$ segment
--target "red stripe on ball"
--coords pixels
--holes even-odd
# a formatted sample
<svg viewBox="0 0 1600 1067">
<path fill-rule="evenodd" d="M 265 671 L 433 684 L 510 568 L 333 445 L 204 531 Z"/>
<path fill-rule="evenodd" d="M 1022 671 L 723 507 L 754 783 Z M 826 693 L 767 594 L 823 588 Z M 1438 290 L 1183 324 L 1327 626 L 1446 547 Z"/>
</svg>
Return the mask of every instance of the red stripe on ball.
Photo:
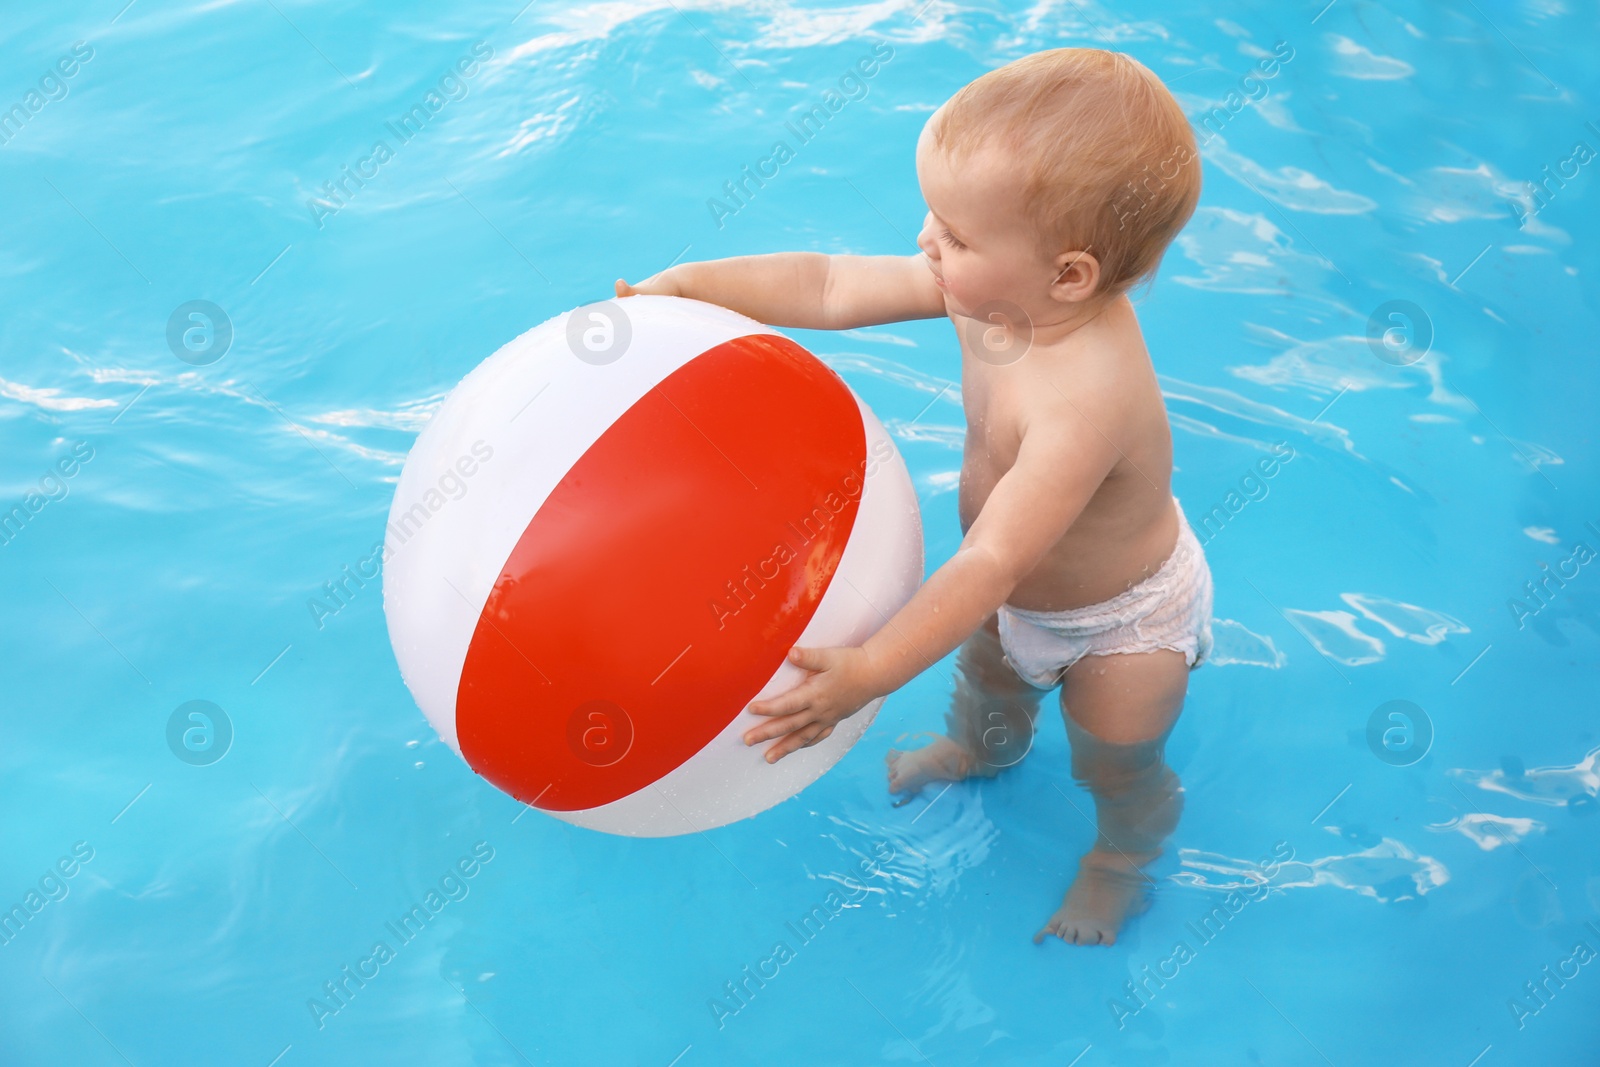
<svg viewBox="0 0 1600 1067">
<path fill-rule="evenodd" d="M 472 636 L 457 695 L 456 721 L 463 755 L 477 772 L 516 798 L 554 812 L 587 809 L 621 799 L 655 782 L 705 747 L 768 682 L 811 619 L 834 574 L 856 518 L 866 460 L 865 430 L 855 399 L 841 379 L 801 346 L 779 335 L 749 335 L 715 346 L 675 371 L 625 412 L 570 469 L 533 517 L 501 571 Z"/>
</svg>

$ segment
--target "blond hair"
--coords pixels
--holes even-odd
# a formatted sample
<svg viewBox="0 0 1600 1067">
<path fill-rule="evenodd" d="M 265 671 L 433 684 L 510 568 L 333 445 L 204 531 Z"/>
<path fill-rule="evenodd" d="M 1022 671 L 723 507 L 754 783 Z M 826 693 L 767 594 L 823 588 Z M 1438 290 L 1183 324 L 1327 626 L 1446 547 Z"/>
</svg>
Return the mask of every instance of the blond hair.
<svg viewBox="0 0 1600 1067">
<path fill-rule="evenodd" d="M 1153 275 L 1165 250 L 1192 214 L 1200 193 L 1200 167 L 1193 132 L 1175 98 L 1155 74 L 1128 55 L 1099 49 L 1063 48 L 1034 53 L 993 70 L 963 87 L 946 103 L 932 133 L 934 145 L 953 159 L 967 158 L 987 144 L 1015 159 L 1023 182 L 1023 212 L 1036 225 L 1041 253 L 1049 259 L 1066 250 L 1091 253 L 1101 265 L 1100 292 L 1119 294 Z"/>
</svg>

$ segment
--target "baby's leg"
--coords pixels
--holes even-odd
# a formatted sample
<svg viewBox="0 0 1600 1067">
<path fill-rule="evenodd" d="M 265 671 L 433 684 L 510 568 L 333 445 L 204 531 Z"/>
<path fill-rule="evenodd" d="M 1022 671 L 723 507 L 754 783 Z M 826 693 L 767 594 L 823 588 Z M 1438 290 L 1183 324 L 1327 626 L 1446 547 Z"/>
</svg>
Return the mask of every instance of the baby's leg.
<svg viewBox="0 0 1600 1067">
<path fill-rule="evenodd" d="M 903 752 L 891 749 L 887 756 L 890 792 L 912 794 L 930 781 L 959 781 L 972 774 L 991 776 L 1021 760 L 1032 746 L 1035 717 L 1044 693 L 1021 679 L 1004 660 L 998 629 L 998 616 L 991 616 L 962 646 L 958 653 L 954 696 L 946 717 L 947 733 L 923 748 Z"/>
<path fill-rule="evenodd" d="M 1125 918 L 1147 908 L 1148 878 L 1141 869 L 1160 854 L 1162 844 L 1176 827 L 1182 808 L 1182 784 L 1164 760 L 1164 744 L 1182 707 L 1189 671 L 1182 654 L 1169 649 L 1153 652 L 1084 657 L 1066 673 L 1062 691 L 1063 713 L 1072 750 L 1072 774 L 1094 797 L 1097 826 L 1096 845 L 1080 859 L 1078 874 L 1058 911 L 1034 939 L 1037 943 L 1047 932 L 1077 944 L 1112 944 Z"/>
</svg>

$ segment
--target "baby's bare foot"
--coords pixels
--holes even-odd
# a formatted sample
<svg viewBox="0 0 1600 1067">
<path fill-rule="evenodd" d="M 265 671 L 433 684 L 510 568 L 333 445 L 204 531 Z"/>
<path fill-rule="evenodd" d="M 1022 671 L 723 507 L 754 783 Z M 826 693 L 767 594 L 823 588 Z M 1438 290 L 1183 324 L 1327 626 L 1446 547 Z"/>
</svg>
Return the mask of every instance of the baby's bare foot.
<svg viewBox="0 0 1600 1067">
<path fill-rule="evenodd" d="M 1125 920 L 1144 911 L 1148 907 L 1147 880 L 1131 860 L 1117 853 L 1093 849 L 1080 859 L 1079 873 L 1066 894 L 1063 905 L 1034 937 L 1036 945 L 1047 935 L 1055 935 L 1070 943 L 1082 945 L 1113 944 Z"/>
<path fill-rule="evenodd" d="M 903 803 L 930 781 L 962 781 L 972 772 L 974 758 L 968 751 L 942 734 L 931 743 L 921 748 L 907 751 L 890 749 L 887 755 L 889 792 L 908 794 Z"/>
</svg>

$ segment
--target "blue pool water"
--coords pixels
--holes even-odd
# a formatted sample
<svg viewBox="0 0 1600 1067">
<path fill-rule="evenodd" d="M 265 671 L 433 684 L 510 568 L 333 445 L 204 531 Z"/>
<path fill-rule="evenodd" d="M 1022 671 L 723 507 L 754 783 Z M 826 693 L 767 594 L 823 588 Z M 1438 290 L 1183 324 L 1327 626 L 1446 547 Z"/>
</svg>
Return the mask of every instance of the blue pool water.
<svg viewBox="0 0 1600 1067">
<path fill-rule="evenodd" d="M 20 106 L 0 143 L 0 509 L 25 508 L 0 545 L 4 742 L 0 747 L 0 908 L 22 907 L 0 944 L 0 1064 L 1060 1064 L 1594 1064 L 1599 1052 L 1600 927 L 1595 668 L 1600 645 L 1595 347 L 1600 113 L 1592 10 L 1558 0 L 1240 5 L 1175 16 L 1156 4 L 664 4 L 378 4 L 107 2 L 9 7 L 0 35 L 0 107 Z M 896 738 L 942 725 L 949 662 L 892 696 L 867 737 L 815 787 L 757 818 L 698 836 L 642 841 L 602 836 L 529 812 L 473 775 L 432 733 L 399 679 L 374 581 L 322 619 L 307 605 L 379 538 L 401 460 L 442 395 L 489 352 L 534 324 L 675 261 L 771 251 L 908 252 L 922 213 L 911 150 L 930 109 L 982 71 L 1038 48 L 1111 43 L 1165 77 L 1207 132 L 1202 206 L 1139 307 L 1176 428 L 1176 490 L 1194 520 L 1220 505 L 1206 545 L 1217 581 L 1218 659 L 1197 674 L 1169 751 L 1188 793 L 1152 910 L 1111 949 L 1031 944 L 1092 836 L 1056 718 L 1017 770 L 890 808 L 882 754 Z M 840 334 L 794 332 L 859 390 L 897 437 L 922 498 L 930 569 L 954 552 L 961 416 L 952 328 L 937 320 Z M 894 51 L 812 140 L 799 145 L 784 122 L 820 101 L 878 42 Z M 222 760 L 179 759 L 187 701 L 210 701 L 232 734 Z M 795 157 L 746 203 L 707 204 L 783 138 Z M 402 942 L 388 925 L 443 884 L 446 902 L 422 934 Z M 324 990 L 384 941 L 393 958 L 339 1002 Z M 726 992 L 783 941 L 793 956 L 737 1001 Z M 874 872 L 802 940 L 788 927 L 861 875 Z M 185 330 L 191 300 L 222 308 L 233 336 Z M 432 92 L 440 107 L 404 139 L 390 126 Z M 1293 53 L 1270 79 L 1244 79 L 1281 41 Z M 1250 473 L 1279 441 L 1294 451 L 1269 480 Z"/>
</svg>

